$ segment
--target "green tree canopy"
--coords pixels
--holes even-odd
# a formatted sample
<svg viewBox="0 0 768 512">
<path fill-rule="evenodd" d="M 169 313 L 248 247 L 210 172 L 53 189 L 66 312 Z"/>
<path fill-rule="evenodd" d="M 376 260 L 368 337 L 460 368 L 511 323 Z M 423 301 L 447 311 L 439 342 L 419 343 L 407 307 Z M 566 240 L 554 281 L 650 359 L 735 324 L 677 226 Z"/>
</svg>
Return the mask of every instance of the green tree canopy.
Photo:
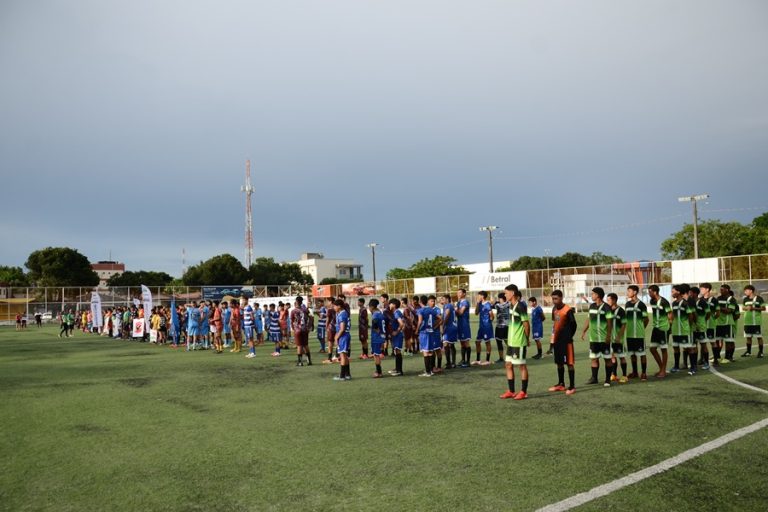
<svg viewBox="0 0 768 512">
<path fill-rule="evenodd" d="M 623 260 L 617 256 L 607 255 L 600 252 L 594 252 L 590 255 L 585 255 L 575 252 L 567 252 L 559 256 L 550 256 L 548 262 L 546 257 L 534 256 L 522 256 L 512 262 L 512 264 L 508 267 L 497 269 L 499 271 L 537 270 L 548 268 L 561 268 L 600 265 L 608 265 L 614 263 L 621 263 Z"/>
<path fill-rule="evenodd" d="M 400 268 L 393 268 L 388 271 L 386 277 L 389 279 L 406 279 L 428 277 L 433 277 L 452 275 L 462 275 L 470 273 L 464 267 L 458 266 L 454 266 L 457 260 L 454 257 L 437 255 L 433 258 L 425 258 L 418 261 L 406 269 Z"/>
<path fill-rule="evenodd" d="M 703 258 L 768 252 L 768 229 L 760 227 L 766 220 L 764 215 L 755 219 L 751 225 L 745 225 L 738 222 L 723 222 L 719 220 L 709 220 L 698 223 L 699 257 Z M 681 230 L 673 234 L 662 242 L 661 247 L 662 256 L 666 259 L 692 259 L 694 255 L 694 236 L 692 224 L 685 224 Z"/>
<path fill-rule="evenodd" d="M 96 286 L 99 282 L 99 278 L 96 272 L 92 270 L 91 265 L 87 258 L 76 250 L 65 247 L 49 247 L 32 252 L 29 256 L 25 264 L 29 271 L 29 279 L 38 286 Z"/>
<path fill-rule="evenodd" d="M 173 280 L 172 276 L 164 272 L 148 271 L 127 271 L 122 274 L 112 276 L 107 283 L 110 286 L 138 286 L 142 285 L 151 286 L 166 286 Z"/>
<path fill-rule="evenodd" d="M 189 267 L 183 275 L 182 280 L 185 285 L 227 285 L 244 284 L 249 278 L 248 272 L 238 259 L 229 254 L 221 254 L 213 257 L 196 265 Z"/>
<path fill-rule="evenodd" d="M 338 278 L 325 278 L 320 281 L 319 285 L 331 285 L 335 284 L 356 283 L 361 281 L 358 279 Z"/>
<path fill-rule="evenodd" d="M 26 275 L 21 267 L 4 266 L 0 266 L 0 283 L 6 284 L 13 287 L 14 286 L 20 287 L 25 286 L 29 286 L 30 283 L 27 275 Z"/>
<path fill-rule="evenodd" d="M 250 279 L 250 283 L 256 285 L 282 285 L 289 284 L 310 285 L 314 284 L 313 279 L 309 274 L 303 273 L 300 266 L 295 263 L 279 263 L 270 257 L 258 257 L 251 266 L 248 272 Z"/>
</svg>

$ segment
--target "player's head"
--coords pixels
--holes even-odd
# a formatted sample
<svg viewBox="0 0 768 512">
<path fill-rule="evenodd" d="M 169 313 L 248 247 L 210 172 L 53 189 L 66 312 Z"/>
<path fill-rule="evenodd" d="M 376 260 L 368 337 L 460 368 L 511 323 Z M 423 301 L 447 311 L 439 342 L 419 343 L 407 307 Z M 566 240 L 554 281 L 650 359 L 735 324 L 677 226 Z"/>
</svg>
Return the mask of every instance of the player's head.
<svg viewBox="0 0 768 512">
<path fill-rule="evenodd" d="M 656 299 L 659 297 L 659 293 L 660 289 L 657 285 L 650 285 L 648 288 L 649 295 L 653 298 Z"/>
<path fill-rule="evenodd" d="M 484 291 L 480 291 L 478 294 L 478 298 L 479 298 L 483 301 L 487 300 L 488 296 L 488 292 Z"/>
<path fill-rule="evenodd" d="M 731 291 L 731 289 L 730 285 L 723 283 L 720 288 L 720 292 L 722 296 L 729 296 Z"/>
<path fill-rule="evenodd" d="M 498 292 L 497 298 L 501 301 L 506 301 L 506 295 L 504 292 L 500 292 L 499 294 Z"/>
<path fill-rule="evenodd" d="M 299 296 L 297 296 L 295 300 L 296 302 L 299 306 L 303 304 L 303 297 Z"/>
<path fill-rule="evenodd" d="M 711 293 L 712 287 L 711 283 L 706 282 L 705 283 L 701 283 L 699 286 L 702 291 L 703 294 L 707 296 Z"/>
<path fill-rule="evenodd" d="M 393 311 L 400 308 L 401 306 L 401 302 L 400 300 L 396 298 L 392 298 L 389 302 L 389 309 Z"/>
<path fill-rule="evenodd" d="M 531 307 L 536 307 L 537 305 L 537 298 L 533 296 L 531 296 L 530 298 L 529 296 L 528 302 Z"/>
<path fill-rule="evenodd" d="M 386 293 L 382 293 L 380 296 L 383 303 L 387 303 L 389 300 L 389 295 Z"/>
<path fill-rule="evenodd" d="M 402 304 L 406 305 L 410 302 L 409 301 L 407 297 L 403 297 L 400 299 L 401 303 Z"/>
<path fill-rule="evenodd" d="M 411 302 L 414 305 L 419 305 L 420 303 L 420 297 L 418 296 L 413 296 Z"/>
<path fill-rule="evenodd" d="M 428 298 L 428 304 L 430 307 L 434 307 L 436 302 L 436 296 L 432 295 L 431 294 Z"/>
<path fill-rule="evenodd" d="M 428 296 L 424 295 L 422 295 L 421 297 L 420 295 L 419 301 L 421 305 L 426 306 L 428 303 Z"/>
<path fill-rule="evenodd" d="M 364 307 L 365 303 L 365 299 L 363 298 L 359 298 L 358 300 L 358 304 L 360 307 Z M 374 300 L 376 299 L 371 299 Z"/>
<path fill-rule="evenodd" d="M 563 294 L 561 290 L 554 290 L 551 294 L 551 299 L 554 307 L 558 307 L 563 304 Z"/>
<path fill-rule="evenodd" d="M 750 298 L 754 296 L 755 294 L 755 287 L 751 284 L 744 287 L 744 292 L 746 296 Z"/>
<path fill-rule="evenodd" d="M 636 285 L 629 285 L 627 289 L 627 298 L 630 300 L 634 300 L 632 299 L 636 298 L 639 293 L 639 287 Z"/>
<path fill-rule="evenodd" d="M 338 298 L 334 301 L 333 305 L 336 312 L 339 312 L 344 309 L 345 303 L 344 299 Z"/>
<path fill-rule="evenodd" d="M 605 296 L 605 292 L 603 288 L 601 287 L 595 287 L 591 290 L 592 298 L 593 302 L 597 302 L 603 300 Z"/>
<path fill-rule="evenodd" d="M 683 295 L 685 287 L 683 285 L 677 284 L 672 286 L 672 294 L 673 298 L 677 299 Z"/>
<path fill-rule="evenodd" d="M 459 299 L 462 299 L 466 297 L 466 289 L 462 288 L 461 288 L 457 291 L 457 295 Z"/>
<path fill-rule="evenodd" d="M 690 298 L 698 298 L 701 292 L 700 288 L 696 286 L 692 286 L 689 290 L 688 294 Z"/>
<path fill-rule="evenodd" d="M 608 305 L 613 308 L 617 306 L 618 306 L 618 297 L 616 293 L 610 293 L 606 295 L 607 301 Z"/>
<path fill-rule="evenodd" d="M 378 299 L 372 298 L 369 302 L 368 307 L 369 305 L 370 310 L 373 311 L 377 310 L 380 303 Z M 366 304 L 365 303 L 364 299 L 360 299 L 359 302 L 362 305 Z"/>
</svg>

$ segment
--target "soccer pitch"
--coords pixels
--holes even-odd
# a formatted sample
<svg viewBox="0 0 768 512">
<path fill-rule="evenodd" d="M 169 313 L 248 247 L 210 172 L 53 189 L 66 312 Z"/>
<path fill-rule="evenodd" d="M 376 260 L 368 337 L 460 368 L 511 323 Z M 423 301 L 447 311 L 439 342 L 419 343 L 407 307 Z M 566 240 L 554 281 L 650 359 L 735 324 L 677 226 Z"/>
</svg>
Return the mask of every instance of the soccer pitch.
<svg viewBox="0 0 768 512">
<path fill-rule="evenodd" d="M 359 344 L 353 335 L 352 382 L 333 382 L 339 366 L 321 364 L 317 353 L 312 367 L 297 368 L 291 350 L 280 358 L 269 357 L 270 346 L 260 347 L 253 361 L 240 354 L 186 353 L 143 343 L 118 341 L 77 333 L 75 338 L 59 340 L 55 326 L 18 333 L 11 328 L 0 328 L 0 429 L 0 510 L 243 510 L 534 510 L 612 481 L 768 417 L 768 395 L 742 388 L 705 371 L 693 377 L 683 374 L 604 388 L 582 384 L 590 377 L 586 343 L 577 341 L 577 393 L 571 397 L 546 391 L 557 380 L 552 358 L 530 362 L 530 399 L 518 402 L 498 399 L 506 384 L 502 365 L 456 370 L 426 380 L 415 377 L 424 368 L 420 356 L 405 357 L 406 377 L 372 380 L 373 362 L 357 360 Z M 667 471 L 581 506 L 579 510 L 765 510 L 768 434 L 764 428 Z M 768 360 L 738 358 L 737 362 L 720 368 L 721 374 L 768 391 Z M 385 372 L 395 364 L 390 357 L 383 362 Z M 657 371 L 650 357 L 649 374 Z"/>
</svg>

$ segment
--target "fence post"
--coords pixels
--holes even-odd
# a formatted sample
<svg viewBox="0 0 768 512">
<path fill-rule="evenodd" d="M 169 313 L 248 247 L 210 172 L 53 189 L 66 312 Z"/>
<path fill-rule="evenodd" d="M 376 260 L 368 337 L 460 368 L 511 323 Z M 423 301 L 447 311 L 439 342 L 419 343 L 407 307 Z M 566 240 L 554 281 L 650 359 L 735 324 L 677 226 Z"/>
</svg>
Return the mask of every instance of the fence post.
<svg viewBox="0 0 768 512">
<path fill-rule="evenodd" d="M 752 266 L 751 255 L 748 255 L 748 259 L 749 275 L 749 283 L 752 284 Z"/>
</svg>

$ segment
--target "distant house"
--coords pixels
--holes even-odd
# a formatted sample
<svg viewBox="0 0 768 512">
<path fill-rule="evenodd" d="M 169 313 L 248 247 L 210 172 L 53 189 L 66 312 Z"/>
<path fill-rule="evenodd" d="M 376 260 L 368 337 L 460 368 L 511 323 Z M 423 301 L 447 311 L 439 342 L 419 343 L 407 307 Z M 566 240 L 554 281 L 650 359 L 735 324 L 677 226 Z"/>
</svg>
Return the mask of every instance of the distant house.
<svg viewBox="0 0 768 512">
<path fill-rule="evenodd" d="M 299 261 L 291 262 L 298 264 L 302 271 L 312 276 L 314 283 L 318 284 L 324 279 L 328 278 L 357 280 L 363 281 L 362 271 L 363 265 L 358 263 L 352 259 L 335 259 L 327 258 L 321 253 L 303 253 Z"/>
<path fill-rule="evenodd" d="M 113 275 L 122 275 L 125 271 L 125 264 L 113 261 L 100 261 L 91 265 L 92 269 L 99 275 L 99 288 L 107 288 L 107 282 Z"/>
</svg>

